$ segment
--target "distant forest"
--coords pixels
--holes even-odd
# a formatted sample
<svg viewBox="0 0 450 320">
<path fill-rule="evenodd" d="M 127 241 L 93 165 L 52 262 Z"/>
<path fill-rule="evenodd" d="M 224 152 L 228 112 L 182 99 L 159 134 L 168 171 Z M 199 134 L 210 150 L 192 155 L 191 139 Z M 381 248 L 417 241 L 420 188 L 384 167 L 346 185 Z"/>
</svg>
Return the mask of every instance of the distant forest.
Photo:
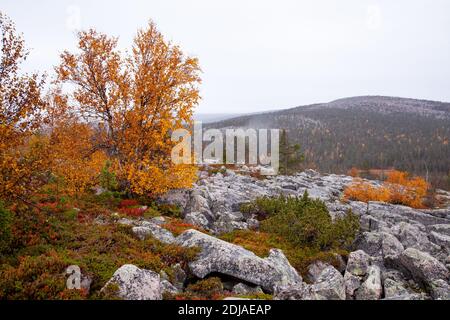
<svg viewBox="0 0 450 320">
<path fill-rule="evenodd" d="M 436 187 L 450 189 L 450 109 L 448 104 L 436 103 L 430 107 L 431 102 L 427 102 L 426 107 L 420 108 L 420 100 L 402 99 L 396 97 L 395 103 L 383 103 L 384 99 L 394 99 L 377 97 L 376 104 L 364 100 L 360 103 L 351 100 L 347 105 L 344 100 L 334 103 L 297 108 L 269 113 L 239 117 L 209 125 L 221 128 L 228 127 L 276 128 L 285 129 L 290 143 L 300 144 L 305 158 L 300 168 L 314 168 L 326 173 L 346 173 L 353 167 L 364 170 L 373 169 L 388 169 L 393 168 L 425 177 Z M 414 101 L 414 108 L 408 108 Z"/>
</svg>

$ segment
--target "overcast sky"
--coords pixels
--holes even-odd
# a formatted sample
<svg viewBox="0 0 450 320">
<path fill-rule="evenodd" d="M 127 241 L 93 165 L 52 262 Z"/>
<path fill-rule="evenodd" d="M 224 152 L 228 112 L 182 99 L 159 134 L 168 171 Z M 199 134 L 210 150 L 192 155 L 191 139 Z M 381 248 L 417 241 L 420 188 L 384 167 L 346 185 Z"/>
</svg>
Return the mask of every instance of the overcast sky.
<svg viewBox="0 0 450 320">
<path fill-rule="evenodd" d="M 52 66 L 58 63 L 58 54 L 65 49 L 74 50 L 76 42 L 75 33 L 77 29 L 94 28 L 118 37 L 122 48 L 128 48 L 137 29 L 146 25 L 149 18 L 153 19 L 167 38 L 180 45 L 187 54 L 198 56 L 203 71 L 202 100 L 197 111 L 204 113 L 239 113 L 278 109 L 360 95 L 387 95 L 445 101 L 450 101 L 450 1 L 446 0 L 280 0 L 276 1 L 252 0 L 124 0 L 120 1 L 110 0 L 0 0 L 0 8 L 15 21 L 18 30 L 23 32 L 28 45 L 32 50 L 26 69 L 52 72 Z"/>
</svg>

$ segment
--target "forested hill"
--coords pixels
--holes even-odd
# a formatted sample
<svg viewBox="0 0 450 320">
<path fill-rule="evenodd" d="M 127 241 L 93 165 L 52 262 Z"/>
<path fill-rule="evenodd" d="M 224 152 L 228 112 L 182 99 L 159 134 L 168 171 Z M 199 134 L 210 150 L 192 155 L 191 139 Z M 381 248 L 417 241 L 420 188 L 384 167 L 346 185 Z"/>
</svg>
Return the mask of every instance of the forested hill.
<svg viewBox="0 0 450 320">
<path fill-rule="evenodd" d="M 394 167 L 398 169 L 424 175 L 428 172 L 430 178 L 441 187 L 448 187 L 450 167 L 450 103 L 379 96 L 366 96 L 342 99 L 327 103 L 296 107 L 291 109 L 238 117 L 210 124 L 210 126 L 218 128 L 231 127 L 270 128 L 286 129 L 289 141 L 301 144 L 305 157 L 304 166 L 318 169 L 324 172 L 341 173 L 355 167 L 362 169 Z"/>
</svg>

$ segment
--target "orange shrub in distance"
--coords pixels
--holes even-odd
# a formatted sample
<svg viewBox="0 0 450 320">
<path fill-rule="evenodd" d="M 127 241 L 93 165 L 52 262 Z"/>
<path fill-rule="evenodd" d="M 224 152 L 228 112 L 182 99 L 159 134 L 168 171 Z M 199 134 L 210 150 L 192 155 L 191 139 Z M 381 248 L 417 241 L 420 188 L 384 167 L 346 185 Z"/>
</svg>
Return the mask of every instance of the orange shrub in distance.
<svg viewBox="0 0 450 320">
<path fill-rule="evenodd" d="M 348 172 L 348 175 L 352 177 L 358 177 L 359 175 L 359 171 L 356 167 L 352 167 Z"/>
<path fill-rule="evenodd" d="M 368 182 L 366 182 L 361 179 L 357 178 L 354 182 L 345 189 L 344 194 L 345 199 L 365 202 L 372 201 L 377 201 L 388 202 L 390 198 L 390 193 L 388 189 L 383 186 L 375 186 Z"/>
<path fill-rule="evenodd" d="M 381 186 L 377 186 L 359 179 L 357 179 L 344 190 L 344 199 L 351 200 L 366 202 L 371 201 L 379 201 L 405 205 L 415 208 L 424 208 L 423 199 L 426 195 L 429 186 L 423 178 L 417 177 L 410 178 L 407 172 L 393 171 L 388 174 L 387 180 Z"/>
</svg>

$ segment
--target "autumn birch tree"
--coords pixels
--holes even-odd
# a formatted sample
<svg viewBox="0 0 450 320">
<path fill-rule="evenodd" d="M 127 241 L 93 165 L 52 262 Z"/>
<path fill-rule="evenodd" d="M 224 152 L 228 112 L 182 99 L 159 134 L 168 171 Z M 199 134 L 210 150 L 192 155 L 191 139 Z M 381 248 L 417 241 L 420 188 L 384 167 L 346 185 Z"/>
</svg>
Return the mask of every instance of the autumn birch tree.
<svg viewBox="0 0 450 320">
<path fill-rule="evenodd" d="M 174 143 L 169 137 L 173 130 L 189 125 L 192 120 L 193 109 L 199 100 L 200 69 L 196 58 L 185 56 L 179 47 L 167 42 L 156 28 L 154 23 L 150 22 L 147 28 L 138 31 L 130 54 L 123 56 L 117 49 L 117 40 L 92 30 L 79 33 L 78 53 L 64 52 L 61 56 L 61 63 L 56 69 L 59 81 L 76 85 L 71 97 L 83 117 L 94 121 L 98 131 L 98 138 L 94 147 L 99 150 L 104 150 L 110 159 L 122 183 L 129 191 L 139 194 L 159 194 L 173 188 L 190 186 L 195 177 L 194 167 L 189 165 L 176 165 L 171 162 L 170 155 Z"/>
<path fill-rule="evenodd" d="M 28 55 L 22 36 L 16 32 L 15 27 L 9 18 L 0 12 L 1 53 L 0 60 L 0 197 L 4 199 L 15 199 L 20 198 L 39 186 L 41 179 L 42 169 L 46 167 L 44 144 L 33 135 L 39 127 L 44 103 L 40 96 L 44 83 L 43 78 L 36 74 L 20 74 L 20 66 L 26 59 Z"/>
<path fill-rule="evenodd" d="M 58 192 L 73 195 L 78 195 L 93 187 L 99 182 L 97 178 L 102 168 L 107 160 L 107 156 L 104 150 L 95 148 L 96 132 L 91 124 L 81 121 L 77 112 L 70 106 L 68 97 L 62 92 L 60 88 L 53 88 L 46 97 L 46 130 L 48 134 L 48 142 L 47 140 L 48 151 L 47 156 L 49 160 L 52 174 Z"/>
</svg>

